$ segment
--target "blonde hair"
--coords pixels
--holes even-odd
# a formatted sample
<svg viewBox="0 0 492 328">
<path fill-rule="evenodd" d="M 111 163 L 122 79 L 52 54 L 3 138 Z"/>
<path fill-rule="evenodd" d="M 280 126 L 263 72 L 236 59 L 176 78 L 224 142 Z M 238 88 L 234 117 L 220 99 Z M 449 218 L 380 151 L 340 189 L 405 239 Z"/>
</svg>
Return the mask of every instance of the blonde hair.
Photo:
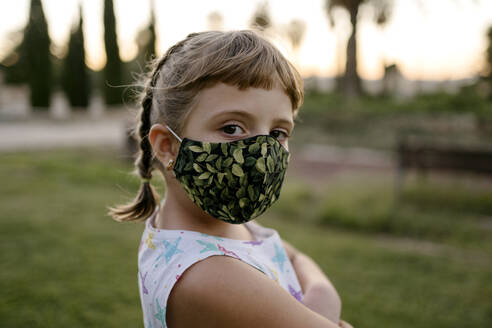
<svg viewBox="0 0 492 328">
<path fill-rule="evenodd" d="M 199 92 L 220 82 L 237 87 L 241 90 L 252 87 L 270 90 L 278 84 L 290 98 L 294 117 L 304 98 L 303 81 L 298 71 L 281 53 L 276 47 L 263 37 L 251 30 L 239 30 L 237 31 L 209 31 L 191 34 L 168 49 L 164 56 L 153 63 L 145 89 L 142 94 L 141 107 L 139 114 L 140 120 L 135 132 L 138 136 L 140 149 L 135 162 L 136 172 L 141 178 L 151 179 L 154 167 L 162 168 L 162 163 L 153 157 L 152 148 L 148 138 L 150 127 L 155 123 L 165 123 L 179 134 L 184 127 L 185 119 Z M 141 221 L 147 219 L 155 210 L 159 197 L 149 181 L 143 181 L 135 199 L 129 203 L 109 209 L 108 214 L 118 221 Z"/>
</svg>

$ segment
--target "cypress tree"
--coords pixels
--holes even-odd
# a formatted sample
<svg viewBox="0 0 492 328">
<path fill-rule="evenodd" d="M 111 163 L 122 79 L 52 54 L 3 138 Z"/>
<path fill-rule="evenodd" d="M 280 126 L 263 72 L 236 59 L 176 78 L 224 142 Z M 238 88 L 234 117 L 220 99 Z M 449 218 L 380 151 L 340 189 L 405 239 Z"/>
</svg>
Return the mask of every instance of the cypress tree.
<svg viewBox="0 0 492 328">
<path fill-rule="evenodd" d="M 89 77 L 85 63 L 85 58 L 82 11 L 80 7 L 79 21 L 77 29 L 71 32 L 68 48 L 68 52 L 64 62 L 62 81 L 63 88 L 72 107 L 79 108 L 81 107 L 86 108 L 89 102 L 90 88 L 90 82 Z"/>
<path fill-rule="evenodd" d="M 13 38 L 18 39 L 16 46 L 6 55 L 0 64 L 4 75 L 4 83 L 14 85 L 27 83 L 27 64 L 25 59 L 25 55 L 23 37 L 23 31 L 18 31 L 10 34 L 10 37 Z"/>
<path fill-rule="evenodd" d="M 104 38 L 107 61 L 103 71 L 104 83 L 103 87 L 106 104 L 110 105 L 121 104 L 122 102 L 122 89 L 119 87 L 122 83 L 122 63 L 119 54 L 119 48 L 117 42 L 116 27 L 115 20 L 116 22 L 112 0 L 104 0 Z"/>
<path fill-rule="evenodd" d="M 48 27 L 40 0 L 31 0 L 31 5 L 28 24 L 25 29 L 23 43 L 21 50 L 24 54 L 27 68 L 27 79 L 30 89 L 30 99 L 31 105 L 35 108 L 49 108 L 50 102 L 53 78 L 51 57 L 50 52 L 50 39 L 48 33 Z"/>
</svg>

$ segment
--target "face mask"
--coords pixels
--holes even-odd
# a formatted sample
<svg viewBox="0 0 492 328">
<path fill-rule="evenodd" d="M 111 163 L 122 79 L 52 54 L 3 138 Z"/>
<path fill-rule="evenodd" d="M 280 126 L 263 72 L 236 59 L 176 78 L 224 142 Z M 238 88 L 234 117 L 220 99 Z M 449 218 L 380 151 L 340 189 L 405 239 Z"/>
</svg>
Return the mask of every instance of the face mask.
<svg viewBox="0 0 492 328">
<path fill-rule="evenodd" d="M 186 138 L 182 139 L 168 127 L 171 132 L 181 143 L 173 169 L 174 173 L 190 199 L 204 211 L 213 217 L 234 224 L 240 224 L 251 220 L 260 215 L 278 199 L 290 156 L 289 152 L 283 147 L 277 139 L 268 135 L 259 135 L 229 142 L 202 142 Z"/>
</svg>

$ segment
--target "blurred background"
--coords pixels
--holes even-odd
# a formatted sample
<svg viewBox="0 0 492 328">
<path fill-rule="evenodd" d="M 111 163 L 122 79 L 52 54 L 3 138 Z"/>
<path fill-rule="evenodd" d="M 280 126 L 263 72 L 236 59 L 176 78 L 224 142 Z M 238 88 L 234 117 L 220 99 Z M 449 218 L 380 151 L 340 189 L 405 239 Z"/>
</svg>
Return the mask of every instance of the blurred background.
<svg viewBox="0 0 492 328">
<path fill-rule="evenodd" d="M 0 317 L 1 327 L 93 327 L 133 327 L 143 325 L 137 286 L 137 249 L 144 226 L 140 223 L 116 223 L 106 215 L 106 207 L 131 200 L 139 189 L 139 179 L 132 174 L 136 145 L 128 130 L 136 123 L 138 80 L 147 70 L 147 62 L 190 33 L 210 29 L 223 30 L 253 28 L 266 36 L 297 66 L 305 81 L 306 96 L 290 144 L 292 159 L 280 199 L 258 222 L 278 230 L 282 237 L 315 259 L 336 287 L 343 302 L 342 318 L 357 327 L 488 327 L 492 319 L 492 15 L 492 0 L 335 0 L 179 1 L 80 0 L 1 0 L 0 5 L 0 225 L 1 232 Z M 163 179 L 155 173 L 152 182 L 163 196 Z"/>
</svg>

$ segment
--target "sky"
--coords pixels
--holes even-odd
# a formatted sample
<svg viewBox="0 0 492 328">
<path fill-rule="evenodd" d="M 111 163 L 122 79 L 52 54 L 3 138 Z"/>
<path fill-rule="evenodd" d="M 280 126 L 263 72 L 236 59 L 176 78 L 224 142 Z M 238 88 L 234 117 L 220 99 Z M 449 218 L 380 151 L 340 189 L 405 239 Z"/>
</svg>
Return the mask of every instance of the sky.
<svg viewBox="0 0 492 328">
<path fill-rule="evenodd" d="M 358 29 L 358 46 L 359 72 L 362 77 L 368 79 L 380 79 L 384 74 L 384 63 L 398 65 L 404 76 L 410 79 L 422 79 L 445 80 L 467 78 L 477 75 L 485 66 L 484 55 L 487 45 L 485 31 L 492 23 L 492 0 L 394 0 L 394 9 L 389 22 L 383 27 L 375 25 L 371 19 L 371 6 L 363 6 L 360 12 L 361 18 Z M 304 75 L 334 76 L 343 69 L 346 43 L 351 32 L 347 13 L 342 10 L 335 10 L 335 26 L 331 28 L 324 6 L 325 0 L 268 0 L 274 27 L 271 39 L 288 58 L 292 60 Z M 251 16 L 260 0 L 182 0 L 178 1 L 154 0 L 157 24 L 158 54 L 162 54 L 166 49 L 190 33 L 208 29 L 207 16 L 212 11 L 219 11 L 224 19 L 224 29 L 248 29 Z M 48 21 L 49 33 L 53 41 L 53 53 L 64 54 L 70 30 L 78 19 L 78 5 L 82 5 L 83 10 L 86 56 L 87 66 L 98 71 L 104 66 L 105 60 L 103 34 L 103 0 L 41 0 Z M 148 24 L 151 0 L 114 0 L 120 54 L 123 60 L 129 61 L 136 55 L 137 49 L 135 41 L 136 34 Z M 9 36 L 11 32 L 21 30 L 27 22 L 30 0 L 0 0 L 0 59 L 14 46 Z M 293 50 L 284 33 L 286 27 L 294 18 L 306 22 L 306 32 L 300 50 Z"/>
</svg>

